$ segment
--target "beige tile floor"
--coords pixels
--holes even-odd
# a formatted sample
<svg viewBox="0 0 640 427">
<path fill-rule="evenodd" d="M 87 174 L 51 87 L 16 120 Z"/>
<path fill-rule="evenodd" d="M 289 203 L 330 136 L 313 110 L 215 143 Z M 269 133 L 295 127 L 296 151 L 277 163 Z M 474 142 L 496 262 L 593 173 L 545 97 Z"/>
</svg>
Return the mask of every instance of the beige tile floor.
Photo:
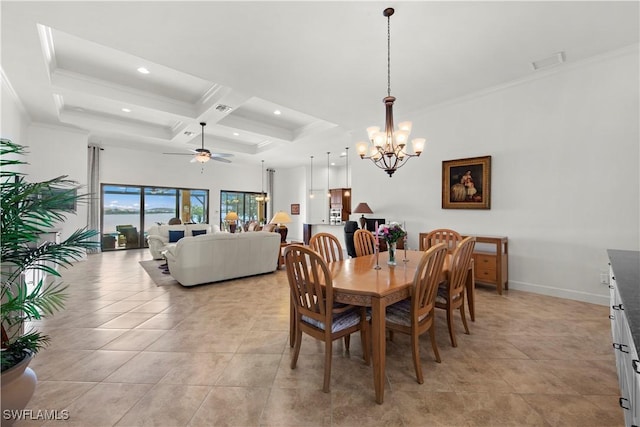
<svg viewBox="0 0 640 427">
<path fill-rule="evenodd" d="M 354 334 L 349 355 L 339 342 L 334 351 L 331 393 L 322 393 L 323 347 L 306 336 L 297 368 L 291 371 L 288 338 L 288 286 L 284 272 L 193 288 L 155 284 L 137 261 L 151 259 L 146 249 L 95 254 L 62 273 L 71 293 L 66 310 L 39 324 L 52 338 L 52 345 L 37 356 L 31 365 L 39 377 L 38 388 L 28 407 L 34 410 L 68 410 L 70 420 L 48 422 L 43 425 L 90 426 L 535 426 L 623 426 L 622 410 L 618 406 L 618 386 L 606 307 L 511 290 L 499 297 L 493 288 L 477 288 L 477 320 L 471 324 L 471 335 L 458 334 L 459 347 L 450 347 L 443 313 L 438 312 L 437 333 L 442 363 L 434 362 L 428 339 L 420 340 L 425 384 L 416 384 L 407 337 L 398 334 L 388 343 L 385 403 L 375 405 L 371 368 L 363 365 L 359 335 Z M 15 423 L 20 427 L 44 424 L 32 419 Z"/>
</svg>

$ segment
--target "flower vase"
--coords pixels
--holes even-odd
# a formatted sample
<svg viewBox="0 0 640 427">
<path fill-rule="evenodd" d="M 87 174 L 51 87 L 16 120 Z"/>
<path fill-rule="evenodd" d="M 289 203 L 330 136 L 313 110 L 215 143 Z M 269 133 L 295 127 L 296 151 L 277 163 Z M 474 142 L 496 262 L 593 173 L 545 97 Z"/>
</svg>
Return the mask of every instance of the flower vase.
<svg viewBox="0 0 640 427">
<path fill-rule="evenodd" d="M 389 242 L 388 245 L 388 252 L 389 254 L 388 265 L 396 265 L 396 242 Z"/>
</svg>

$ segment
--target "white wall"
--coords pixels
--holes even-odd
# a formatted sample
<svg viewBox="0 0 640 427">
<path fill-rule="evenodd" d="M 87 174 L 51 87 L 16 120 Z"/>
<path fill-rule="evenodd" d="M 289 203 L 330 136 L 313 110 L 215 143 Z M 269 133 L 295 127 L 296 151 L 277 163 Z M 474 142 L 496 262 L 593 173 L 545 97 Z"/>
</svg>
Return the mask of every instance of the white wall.
<svg viewBox="0 0 640 427">
<path fill-rule="evenodd" d="M 2 78 L 1 83 L 2 88 L 0 108 L 0 134 L 2 138 L 11 140 L 15 143 L 23 145 L 27 145 L 26 136 L 27 138 L 27 131 L 30 120 L 23 107 L 10 86 L 10 82 L 7 81 L 3 73 L 1 73 Z"/>
<path fill-rule="evenodd" d="M 10 83 L 0 68 L 1 93 L 0 112 L 0 137 L 21 145 L 28 145 L 27 135 L 30 119 L 12 88 Z M 23 171 L 24 167 L 16 166 L 11 170 L 19 171 Z"/>
<path fill-rule="evenodd" d="M 444 227 L 470 234 L 509 236 L 509 287 L 599 303 L 608 301 L 608 289 L 599 282 L 601 271 L 607 268 L 606 248 L 638 250 L 640 231 L 639 118 L 638 56 L 636 47 L 635 52 L 626 51 L 548 73 L 542 78 L 528 81 L 405 118 L 414 121 L 413 135 L 427 137 L 427 144 L 422 157 L 412 159 L 391 178 L 368 161 L 356 159 L 353 163 L 353 202 L 366 201 L 374 212 L 372 216 L 407 222 L 410 247 L 418 247 L 418 232 Z M 492 155 L 492 190 L 490 210 L 441 210 L 441 161 L 485 155 Z"/>
<path fill-rule="evenodd" d="M 291 217 L 292 222 L 286 225 L 288 229 L 287 237 L 287 241 L 302 241 L 303 236 L 302 225 L 304 223 L 309 207 L 306 196 L 307 188 L 305 177 L 305 167 L 301 167 L 284 169 L 282 168 L 276 168 L 274 175 L 274 193 L 271 201 L 274 213 L 278 211 L 284 211 Z M 300 215 L 291 215 L 291 204 L 300 204 Z"/>
<path fill-rule="evenodd" d="M 70 179 L 76 181 L 82 186 L 80 193 L 86 192 L 88 174 L 87 170 L 87 147 L 88 133 L 64 127 L 46 125 L 34 122 L 29 128 L 27 145 L 29 153 L 27 159 L 29 163 L 25 169 L 30 181 L 42 181 L 65 175 Z M 67 215 L 67 219 L 61 226 L 61 236 L 63 240 L 76 230 L 87 226 L 87 204 L 78 204 L 76 215 L 71 214 Z"/>
<path fill-rule="evenodd" d="M 202 165 L 190 162 L 191 156 L 162 155 L 160 149 L 157 153 L 112 147 L 106 147 L 101 153 L 101 171 L 100 182 L 110 184 L 121 184 L 208 189 L 210 197 L 210 206 L 209 222 L 216 225 L 219 221 L 220 197 L 220 190 L 257 192 L 261 192 L 261 166 L 249 166 L 236 163 L 227 164 L 215 161 L 210 161 Z"/>
</svg>

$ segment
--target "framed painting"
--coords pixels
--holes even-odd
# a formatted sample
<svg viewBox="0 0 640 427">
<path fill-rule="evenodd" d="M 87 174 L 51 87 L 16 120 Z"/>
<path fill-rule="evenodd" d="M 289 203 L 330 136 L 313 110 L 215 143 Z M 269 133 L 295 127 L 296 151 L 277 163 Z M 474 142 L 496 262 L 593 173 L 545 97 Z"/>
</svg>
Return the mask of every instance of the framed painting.
<svg viewBox="0 0 640 427">
<path fill-rule="evenodd" d="M 300 204 L 291 204 L 291 214 L 294 215 L 299 215 L 300 213 Z"/>
<path fill-rule="evenodd" d="M 491 156 L 442 161 L 442 209 L 490 209 L 491 183 Z"/>
</svg>

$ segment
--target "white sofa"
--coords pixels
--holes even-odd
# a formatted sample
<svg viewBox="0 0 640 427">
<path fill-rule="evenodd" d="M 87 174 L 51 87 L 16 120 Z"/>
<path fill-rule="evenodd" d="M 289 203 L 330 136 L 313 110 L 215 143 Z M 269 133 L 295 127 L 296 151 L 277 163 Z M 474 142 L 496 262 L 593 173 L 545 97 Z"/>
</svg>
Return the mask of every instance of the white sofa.
<svg viewBox="0 0 640 427">
<path fill-rule="evenodd" d="M 184 238 L 168 249 L 165 255 L 171 276 L 184 286 L 189 286 L 226 280 L 276 271 L 280 252 L 280 233 L 259 231 L 232 234 L 228 233 L 216 233 Z"/>
<path fill-rule="evenodd" d="M 218 225 L 203 224 L 182 224 L 180 225 L 155 225 L 150 227 L 148 231 L 147 238 L 148 245 L 153 259 L 162 259 L 162 252 L 175 245 L 175 243 L 169 243 L 169 231 L 184 231 L 184 237 L 193 237 L 192 230 L 205 230 L 207 234 L 212 233 L 220 232 L 220 229 Z"/>
</svg>

